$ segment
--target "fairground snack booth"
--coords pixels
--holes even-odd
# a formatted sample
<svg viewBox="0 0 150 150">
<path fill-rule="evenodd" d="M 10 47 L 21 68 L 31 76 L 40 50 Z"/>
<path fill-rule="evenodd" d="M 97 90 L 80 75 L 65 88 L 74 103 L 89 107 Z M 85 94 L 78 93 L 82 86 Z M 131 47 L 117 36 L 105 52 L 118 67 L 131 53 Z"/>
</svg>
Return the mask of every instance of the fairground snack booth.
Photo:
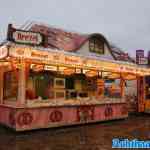
<svg viewBox="0 0 150 150">
<path fill-rule="evenodd" d="M 139 112 L 150 113 L 150 75 L 145 75 L 147 76 L 141 77 L 139 78 L 137 86 L 138 86 L 138 108 L 139 108 L 138 110 Z M 147 56 L 145 56 L 144 51 L 145 50 L 140 49 L 138 50 L 136 50 L 136 62 L 140 67 L 149 68 L 150 64 L 150 51 L 149 51 Z"/>
<path fill-rule="evenodd" d="M 40 30 L 42 25 L 34 25 L 29 31 L 16 29 L 9 24 L 8 30 L 7 41 L 2 44 L 0 48 L 0 123 L 5 125 L 18 131 L 28 130 L 42 128 L 54 127 L 72 125 L 89 123 L 110 120 L 119 119 L 128 117 L 128 112 L 124 95 L 125 95 L 125 81 L 134 79 L 138 77 L 150 74 L 149 69 L 138 68 L 136 64 L 112 60 L 109 44 L 101 34 L 94 34 L 85 40 L 82 39 L 82 46 L 78 47 L 79 51 L 73 52 L 68 51 L 47 45 L 50 41 L 46 35 L 44 30 Z M 75 34 L 67 34 L 68 37 L 79 36 L 76 32 Z M 59 30 L 56 28 L 54 33 Z M 50 29 L 46 31 L 50 33 Z M 59 46 L 59 44 L 60 40 L 57 40 Z M 65 42 L 69 40 L 69 37 Z"/>
</svg>

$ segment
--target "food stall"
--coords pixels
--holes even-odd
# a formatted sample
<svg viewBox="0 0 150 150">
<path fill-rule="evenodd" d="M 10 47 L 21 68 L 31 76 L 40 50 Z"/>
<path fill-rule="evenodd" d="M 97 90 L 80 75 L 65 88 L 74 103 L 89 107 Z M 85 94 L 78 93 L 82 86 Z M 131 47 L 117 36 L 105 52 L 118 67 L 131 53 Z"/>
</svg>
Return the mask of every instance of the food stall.
<svg viewBox="0 0 150 150">
<path fill-rule="evenodd" d="M 54 50 L 40 46 L 44 41 L 41 34 L 28 31 L 17 30 L 13 30 L 13 32 L 8 32 L 9 35 L 8 42 L 4 44 L 0 47 L 0 117 L 0 123 L 12 128 L 17 131 L 21 131 L 34 129 L 64 126 L 81 124 L 111 120 L 120 119 L 128 117 L 128 111 L 125 100 L 125 80 L 132 80 L 138 77 L 150 74 L 150 70 L 146 69 L 140 68 L 135 64 L 96 58 L 58 50 Z M 24 44 L 21 43 L 23 40 Z"/>
<path fill-rule="evenodd" d="M 145 77 L 140 77 L 138 81 L 138 112 L 141 112 L 150 113 L 150 76 L 143 76 Z"/>
<path fill-rule="evenodd" d="M 138 77 L 137 84 L 137 94 L 138 108 L 138 112 L 141 112 L 150 113 L 150 75 L 146 75 L 143 77 Z M 150 60 L 150 52 L 148 52 L 148 56 L 145 57 L 144 50 L 140 49 L 138 50 L 136 50 L 136 62 L 138 65 L 139 66 L 145 68 L 149 68 Z"/>
</svg>

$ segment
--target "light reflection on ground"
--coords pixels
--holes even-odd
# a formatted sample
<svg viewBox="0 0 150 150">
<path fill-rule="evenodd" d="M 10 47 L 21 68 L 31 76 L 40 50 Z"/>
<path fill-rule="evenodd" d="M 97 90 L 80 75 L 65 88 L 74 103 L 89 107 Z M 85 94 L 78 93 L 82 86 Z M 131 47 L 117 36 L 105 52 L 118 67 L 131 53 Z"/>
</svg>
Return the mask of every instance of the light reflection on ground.
<svg viewBox="0 0 150 150">
<path fill-rule="evenodd" d="M 83 126 L 77 126 L 66 128 L 60 128 L 40 130 L 21 133 L 15 133 L 1 126 L 0 129 L 0 150 L 111 150 L 112 137 L 113 138 L 120 138 L 137 139 L 146 140 L 150 139 L 150 116 L 146 115 L 142 115 L 138 116 L 133 116 L 128 119 L 124 120 L 105 122 L 107 123 L 100 123 Z"/>
</svg>

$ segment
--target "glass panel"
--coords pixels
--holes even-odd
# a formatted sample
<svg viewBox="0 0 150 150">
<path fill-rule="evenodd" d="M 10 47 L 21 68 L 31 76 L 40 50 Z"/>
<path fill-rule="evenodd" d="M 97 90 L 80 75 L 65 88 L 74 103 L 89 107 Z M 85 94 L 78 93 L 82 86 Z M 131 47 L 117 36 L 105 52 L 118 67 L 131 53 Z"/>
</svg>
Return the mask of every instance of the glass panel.
<svg viewBox="0 0 150 150">
<path fill-rule="evenodd" d="M 4 75 L 4 83 L 3 81 L 4 85 L 4 100 L 17 100 L 18 90 L 18 71 L 8 71 L 10 72 L 5 72 Z"/>
<path fill-rule="evenodd" d="M 95 43 L 94 39 L 90 39 L 89 44 L 89 49 L 92 53 L 93 51 L 94 53 L 95 47 L 94 41 Z"/>
<path fill-rule="evenodd" d="M 92 38 L 91 40 L 90 38 L 89 44 L 89 48 L 91 52 L 99 53 L 100 54 L 104 54 L 104 42 L 96 38 Z"/>
</svg>

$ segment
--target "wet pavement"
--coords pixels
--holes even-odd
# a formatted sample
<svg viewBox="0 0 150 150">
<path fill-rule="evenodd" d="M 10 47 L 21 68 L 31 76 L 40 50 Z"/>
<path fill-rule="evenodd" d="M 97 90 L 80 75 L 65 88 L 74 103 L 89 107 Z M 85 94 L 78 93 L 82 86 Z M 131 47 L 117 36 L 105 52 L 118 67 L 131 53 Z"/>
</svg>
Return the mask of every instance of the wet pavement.
<svg viewBox="0 0 150 150">
<path fill-rule="evenodd" d="M 137 116 L 133 115 L 135 116 L 130 116 L 128 119 L 116 121 L 108 121 L 110 122 L 92 124 L 84 126 L 76 126 L 61 128 L 47 129 L 41 130 L 31 131 L 20 133 L 16 133 L 4 127 L 0 126 L 0 150 L 111 150 L 112 143 L 112 139 L 115 138 L 123 138 L 143 140 L 150 140 L 150 116 L 148 115 L 139 115 Z"/>
</svg>

